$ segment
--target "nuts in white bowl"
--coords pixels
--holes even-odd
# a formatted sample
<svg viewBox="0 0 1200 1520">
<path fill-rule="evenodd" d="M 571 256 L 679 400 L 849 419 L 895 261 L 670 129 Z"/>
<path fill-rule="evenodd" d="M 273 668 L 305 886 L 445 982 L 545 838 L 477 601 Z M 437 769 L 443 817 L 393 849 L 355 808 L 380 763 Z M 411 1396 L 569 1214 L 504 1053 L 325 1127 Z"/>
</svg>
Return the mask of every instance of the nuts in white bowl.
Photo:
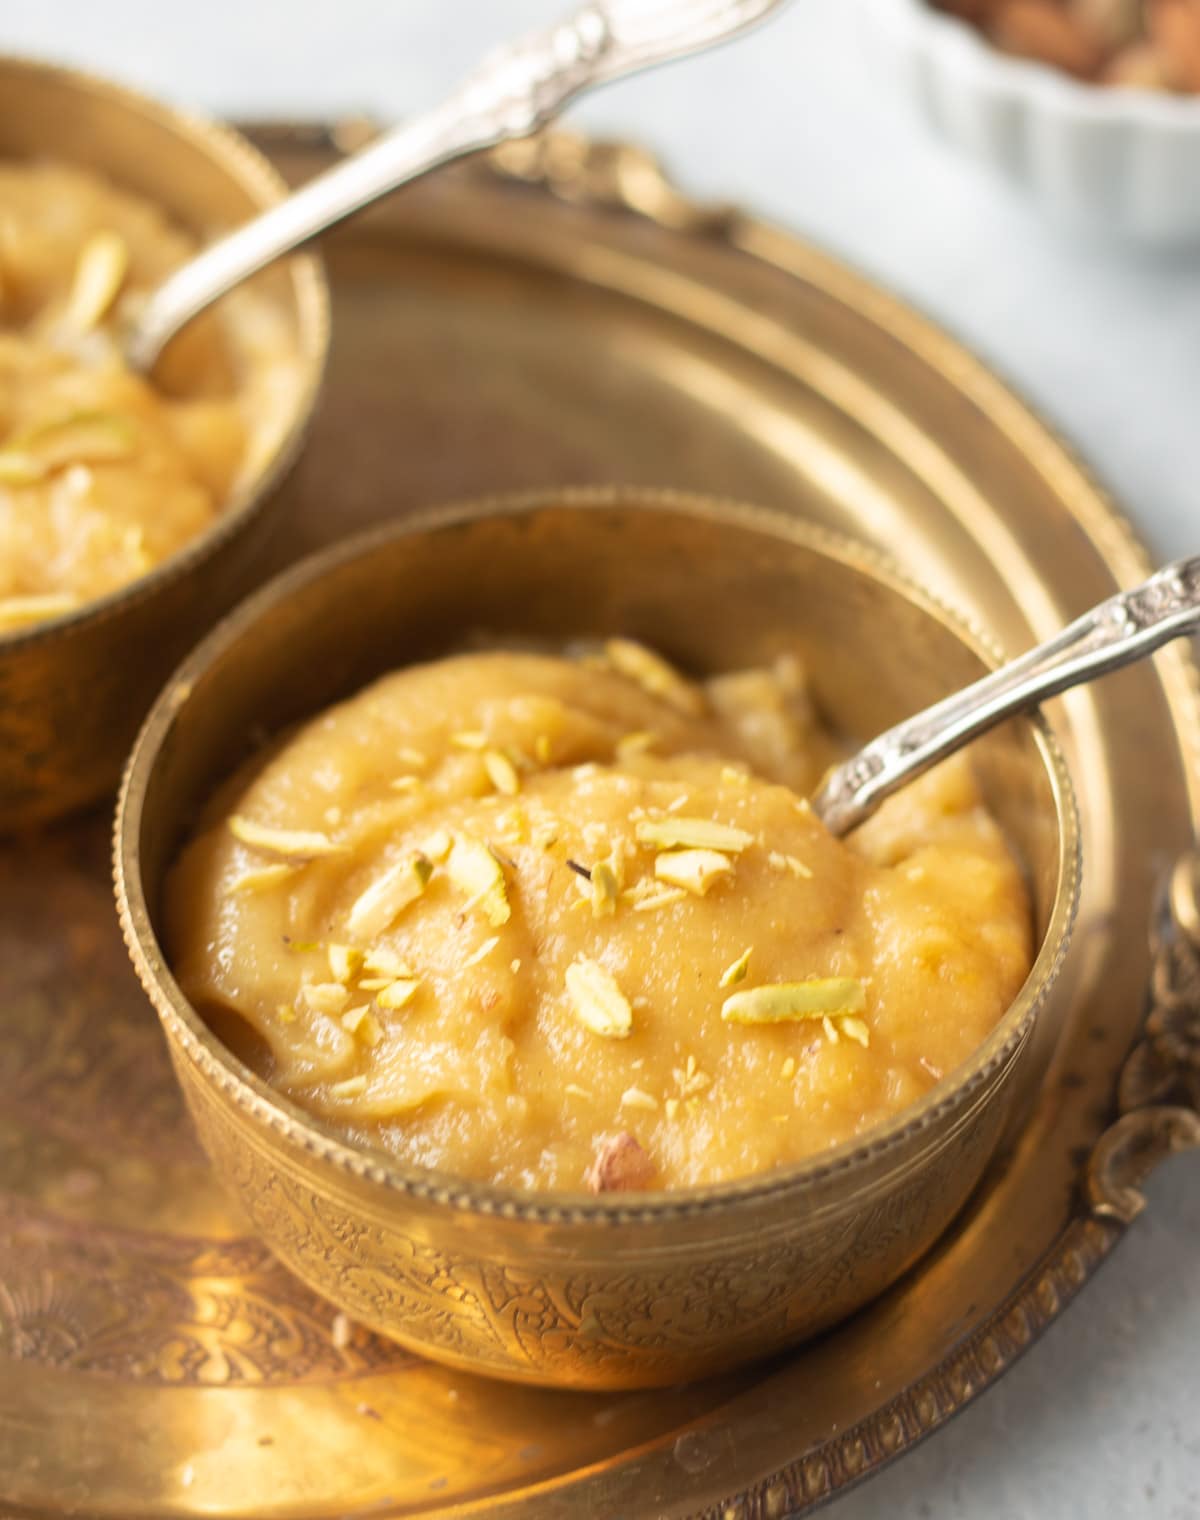
<svg viewBox="0 0 1200 1520">
<path fill-rule="evenodd" d="M 920 115 L 947 141 L 985 163 L 1031 195 L 1053 220 L 1092 235 L 1147 244 L 1200 242 L 1200 95 L 1188 93 L 1191 63 L 1189 49 L 1164 49 L 1161 32 L 1148 50 L 1139 35 L 1097 43 L 1096 36 L 1059 28 L 1044 34 L 1035 25 L 1061 7 L 1025 0 L 955 5 L 953 15 L 925 0 L 860 0 L 868 36 L 886 71 L 899 83 Z M 1184 20 L 1200 12 L 1198 0 L 1178 0 Z"/>
</svg>

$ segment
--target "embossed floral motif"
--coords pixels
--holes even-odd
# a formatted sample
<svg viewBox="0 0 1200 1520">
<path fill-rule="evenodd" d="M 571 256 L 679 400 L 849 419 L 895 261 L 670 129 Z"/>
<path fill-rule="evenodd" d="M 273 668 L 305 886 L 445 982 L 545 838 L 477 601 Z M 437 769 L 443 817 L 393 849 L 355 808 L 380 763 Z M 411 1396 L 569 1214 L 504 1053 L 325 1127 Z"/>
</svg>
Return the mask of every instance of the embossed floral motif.
<svg viewBox="0 0 1200 1520">
<path fill-rule="evenodd" d="M 344 1347 L 331 1334 L 334 1310 L 292 1278 L 256 1240 L 219 1242 L 77 1227 L 16 1201 L 0 1197 L 0 1356 L 43 1363 L 77 1372 L 166 1385 L 320 1381 L 404 1366 L 412 1360 L 398 1348 L 356 1328 Z"/>
</svg>

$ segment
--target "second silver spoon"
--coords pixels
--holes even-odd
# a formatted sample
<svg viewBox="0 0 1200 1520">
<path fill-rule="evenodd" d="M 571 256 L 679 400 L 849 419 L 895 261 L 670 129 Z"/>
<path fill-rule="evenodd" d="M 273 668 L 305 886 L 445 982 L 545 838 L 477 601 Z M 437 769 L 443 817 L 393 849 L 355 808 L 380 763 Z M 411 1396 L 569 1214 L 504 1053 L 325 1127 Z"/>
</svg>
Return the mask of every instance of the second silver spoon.
<svg viewBox="0 0 1200 1520">
<path fill-rule="evenodd" d="M 841 836 L 865 820 L 888 796 L 950 754 L 1014 714 L 1030 710 L 1044 700 L 1149 655 L 1170 640 L 1200 628 L 1200 560 L 1200 555 L 1173 563 L 1138 586 L 1105 600 L 1046 642 L 967 687 L 879 735 L 846 762 L 831 771 L 812 800 L 813 807 L 833 834 Z"/>
</svg>

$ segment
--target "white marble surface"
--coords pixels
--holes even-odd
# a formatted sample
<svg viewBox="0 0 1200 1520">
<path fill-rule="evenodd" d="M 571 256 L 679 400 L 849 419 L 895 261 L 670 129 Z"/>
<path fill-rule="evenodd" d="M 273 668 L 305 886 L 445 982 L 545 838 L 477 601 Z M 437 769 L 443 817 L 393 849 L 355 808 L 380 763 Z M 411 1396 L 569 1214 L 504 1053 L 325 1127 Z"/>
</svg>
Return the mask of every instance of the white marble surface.
<svg viewBox="0 0 1200 1520">
<path fill-rule="evenodd" d="M 867 63 L 851 0 L 796 0 L 771 30 L 686 65 L 617 87 L 572 113 L 576 123 L 651 144 L 685 186 L 701 196 L 734 199 L 813 237 L 897 289 L 975 346 L 1058 423 L 1120 497 L 1160 555 L 1200 550 L 1200 252 L 1150 256 L 1065 242 L 1006 191 L 925 137 Z M 974 1520 L 1192 1520 L 1200 1515 L 1200 1291 L 1200 1192 L 1196 1158 L 1185 1156 L 1152 1180 L 1148 1213 L 1075 1306 L 999 1385 L 915 1453 L 828 1510 L 831 1520 L 940 1520 L 969 1515 Z M 387 119 L 430 103 L 488 44 L 557 15 L 563 0 L 213 0 L 186 6 L 152 0 L 5 0 L 0 7 L 0 48 L 77 62 L 182 102 L 238 116 L 316 116 L 368 110 Z"/>
</svg>

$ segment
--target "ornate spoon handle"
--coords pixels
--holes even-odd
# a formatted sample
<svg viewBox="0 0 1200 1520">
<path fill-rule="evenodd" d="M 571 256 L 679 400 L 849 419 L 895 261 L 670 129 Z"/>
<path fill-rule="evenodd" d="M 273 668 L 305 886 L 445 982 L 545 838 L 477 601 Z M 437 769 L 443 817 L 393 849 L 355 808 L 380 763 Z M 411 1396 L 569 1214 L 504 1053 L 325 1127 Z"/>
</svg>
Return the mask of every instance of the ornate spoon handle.
<svg viewBox="0 0 1200 1520">
<path fill-rule="evenodd" d="M 208 305 L 260 269 L 389 192 L 455 158 L 535 132 L 587 88 L 699 51 L 753 26 L 782 5 L 785 0 L 593 0 L 559 23 L 530 35 L 492 54 L 443 104 L 390 132 L 190 260 L 154 292 L 125 336 L 124 353 L 132 367 L 148 373 L 170 338 Z"/>
<path fill-rule="evenodd" d="M 945 757 L 1010 716 L 1031 709 L 1049 697 L 1145 657 L 1165 643 L 1200 626 L 1200 559 L 1199 555 L 1167 566 L 1137 587 L 1107 599 L 1046 642 L 962 690 L 886 731 L 829 774 L 813 800 L 814 808 L 834 835 L 844 834 L 866 819 L 885 798 Z"/>
</svg>

